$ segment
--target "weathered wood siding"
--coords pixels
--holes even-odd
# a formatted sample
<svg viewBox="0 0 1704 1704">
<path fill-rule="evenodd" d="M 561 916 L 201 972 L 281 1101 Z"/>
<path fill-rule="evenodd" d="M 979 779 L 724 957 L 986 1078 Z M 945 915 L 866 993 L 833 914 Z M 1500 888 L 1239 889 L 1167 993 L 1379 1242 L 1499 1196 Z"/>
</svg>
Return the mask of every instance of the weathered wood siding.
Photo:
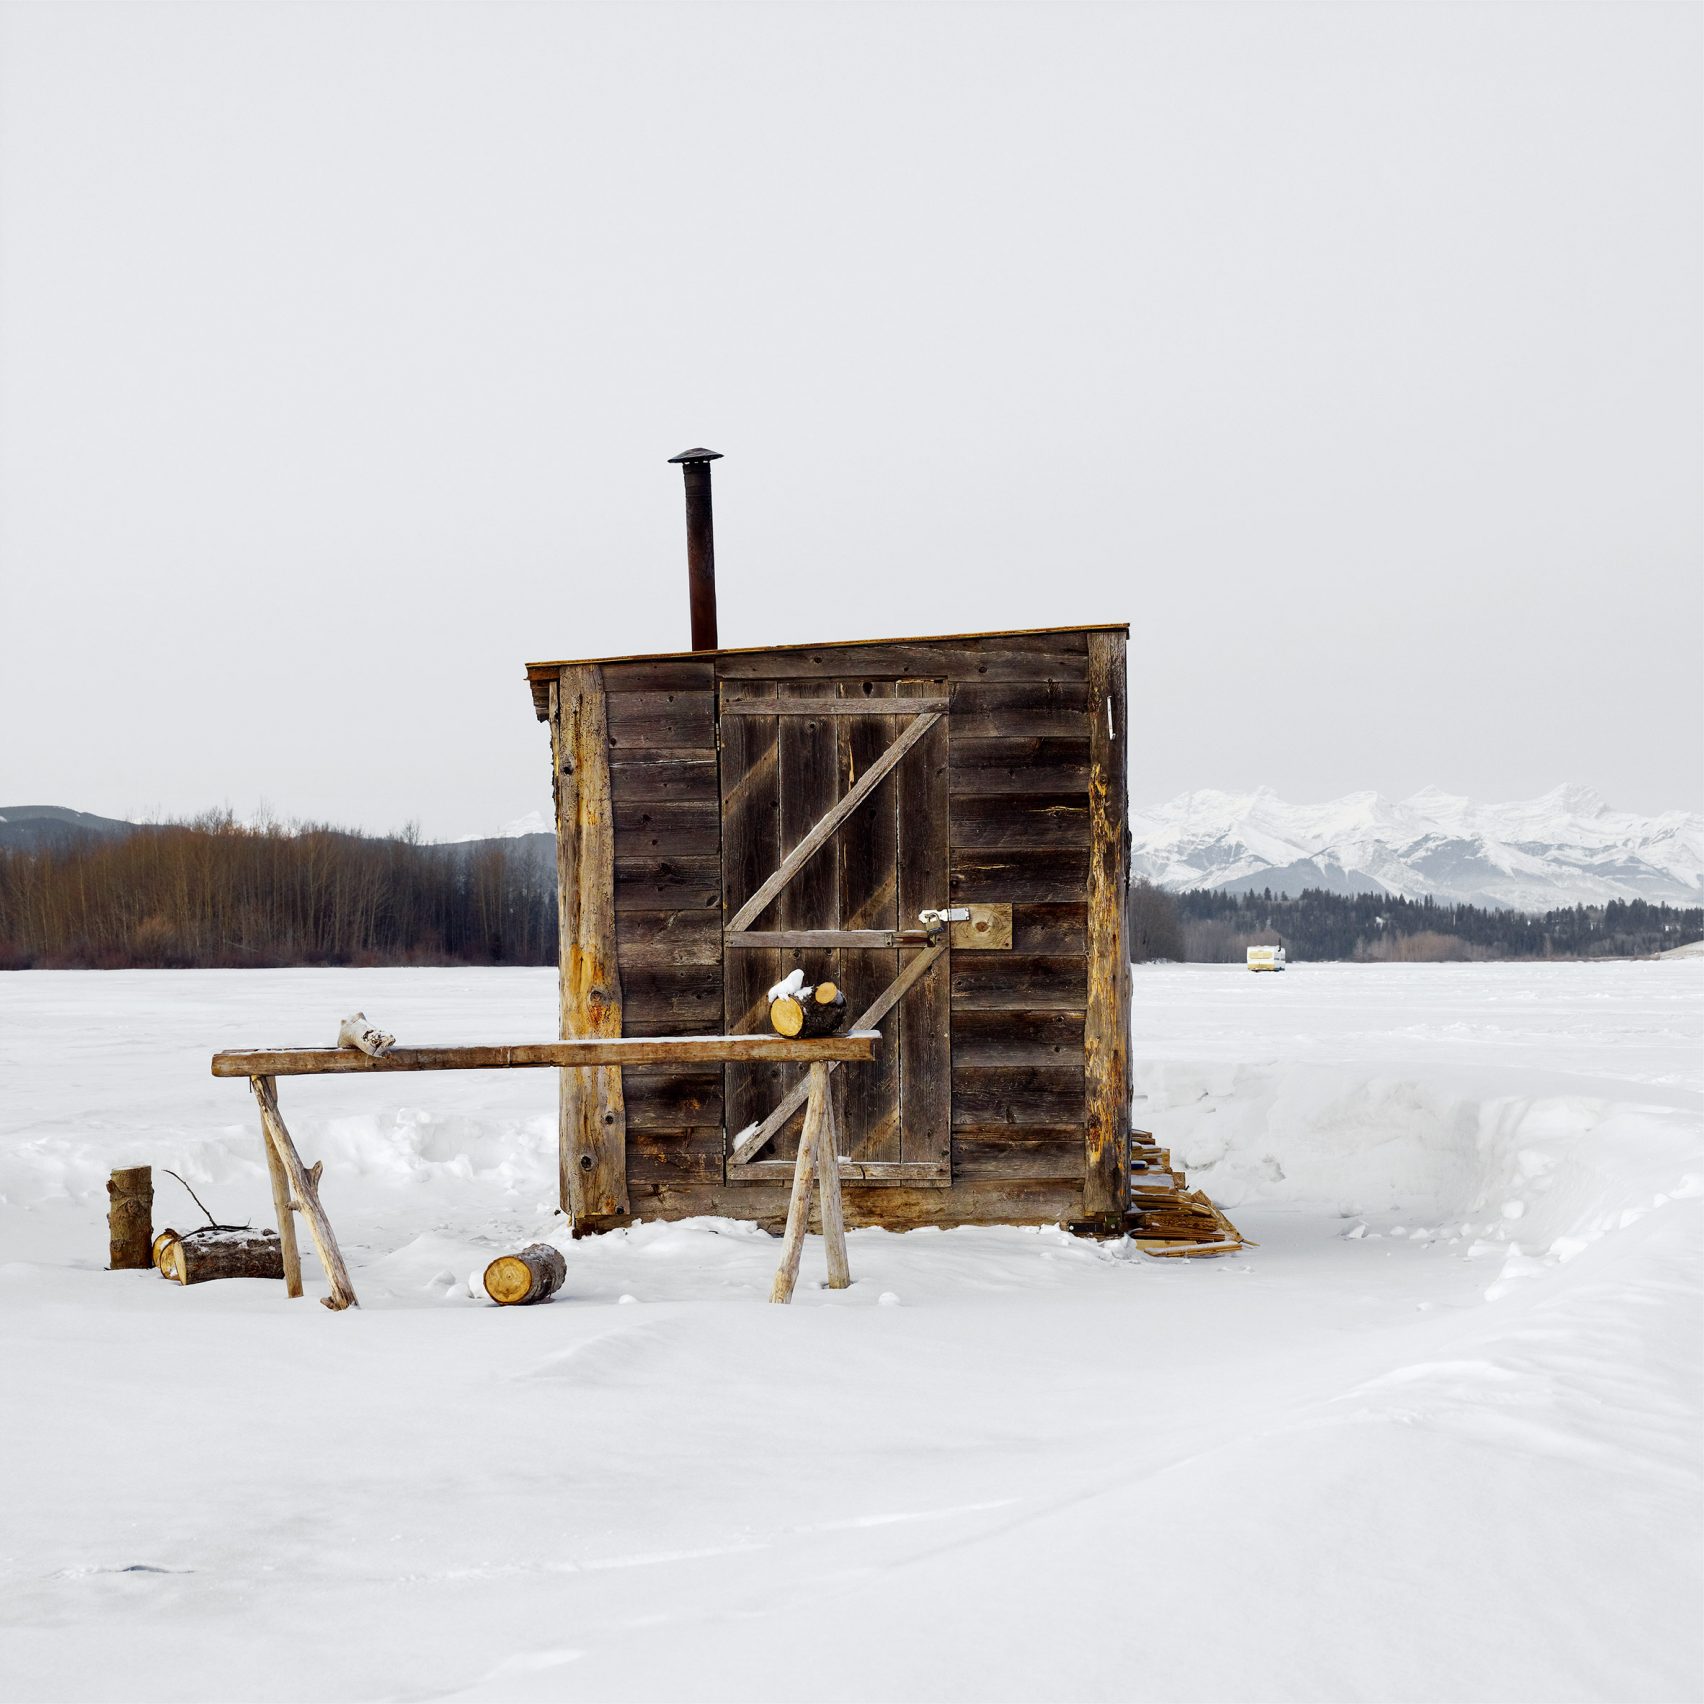
<svg viewBox="0 0 1704 1704">
<path fill-rule="evenodd" d="M 956 955 L 952 974 L 952 1110 L 954 1187 L 998 1183 L 1039 1205 L 1061 1186 L 1073 1190 L 1073 1217 L 1082 1186 L 1085 1128 L 1083 1034 L 1086 988 L 1086 904 L 1089 837 L 1087 643 L 1082 633 L 1052 636 L 1045 679 L 999 667 L 955 681 L 950 717 L 952 899 L 956 903 L 1013 902 L 1012 950 Z"/>
<path fill-rule="evenodd" d="M 715 1034 L 722 1029 L 721 848 L 714 672 L 708 660 L 670 660 L 605 665 L 616 839 L 616 928 L 626 1035 Z M 654 1211 L 650 1200 L 659 1184 L 718 1185 L 722 1177 L 723 1071 L 712 1068 L 650 1067 L 625 1071 L 628 1188 L 634 1213 Z"/>
<path fill-rule="evenodd" d="M 625 1033 L 714 1033 L 743 998 L 754 1028 L 780 957 L 766 950 L 724 951 L 716 697 L 720 684 L 796 682 L 850 696 L 920 691 L 917 681 L 945 682 L 951 705 L 943 731 L 924 743 L 800 876 L 765 921 L 769 927 L 820 926 L 809 899 L 832 882 L 847 926 L 891 926 L 894 888 L 901 920 L 927 905 L 1006 901 L 1014 905 L 1012 950 L 953 953 L 931 1010 L 908 996 L 894 1018 L 950 1036 L 950 1067 L 937 1074 L 941 1126 L 950 1132 L 951 1188 L 850 1185 L 846 1212 L 853 1223 L 1047 1222 L 1084 1215 L 1087 1153 L 1106 1153 L 1085 1096 L 1085 1016 L 1090 1010 L 1091 895 L 1119 879 L 1117 857 L 1091 877 L 1093 763 L 1107 758 L 1090 689 L 1091 630 L 712 654 L 692 659 L 640 659 L 602 664 L 608 700 L 616 863 L 615 905 Z M 724 1128 L 740 1129 L 754 1110 L 725 1106 L 721 1072 L 656 1070 L 626 1072 L 627 1177 L 634 1214 L 725 1212 L 779 1225 L 787 1209 L 785 1184 L 723 1183 Z M 949 823 L 943 867 L 883 867 L 894 815 L 929 792 L 916 778 L 945 764 Z M 1100 986 L 1114 990 L 1110 1014 L 1100 1002 L 1098 1078 L 1103 1116 L 1129 1084 L 1122 967 L 1105 967 Z M 774 828 L 740 838 L 767 851 L 732 887 L 754 888 L 823 808 L 823 796 L 776 802 Z M 725 717 L 721 741 L 739 741 L 742 771 L 789 738 L 785 717 Z M 859 1107 L 885 1099 L 851 1067 L 837 1074 L 836 1114 L 855 1141 Z M 1088 1200 L 1103 1203 L 1113 1174 L 1104 1166 Z M 843 741 L 891 738 L 852 722 Z M 873 754 L 842 752 L 855 770 Z M 1099 808 L 1125 811 L 1121 791 Z"/>
</svg>

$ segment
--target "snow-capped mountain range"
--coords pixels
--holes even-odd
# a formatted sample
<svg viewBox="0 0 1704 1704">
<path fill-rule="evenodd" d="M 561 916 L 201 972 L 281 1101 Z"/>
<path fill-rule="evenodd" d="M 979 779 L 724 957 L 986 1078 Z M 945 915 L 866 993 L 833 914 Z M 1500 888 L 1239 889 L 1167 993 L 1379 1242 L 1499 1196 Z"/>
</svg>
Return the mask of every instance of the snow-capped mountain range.
<svg viewBox="0 0 1704 1704">
<path fill-rule="evenodd" d="M 1165 805 L 1132 812 L 1133 874 L 1167 888 L 1298 893 L 1305 888 L 1394 895 L 1531 911 L 1636 898 L 1685 905 L 1704 902 L 1704 814 L 1674 811 L 1652 818 L 1614 811 L 1590 788 L 1565 784 L 1534 800 L 1483 805 L 1431 788 L 1394 803 L 1373 792 L 1357 792 L 1321 805 L 1291 805 L 1266 788 L 1242 795 L 1210 790 L 1185 793 Z"/>
</svg>

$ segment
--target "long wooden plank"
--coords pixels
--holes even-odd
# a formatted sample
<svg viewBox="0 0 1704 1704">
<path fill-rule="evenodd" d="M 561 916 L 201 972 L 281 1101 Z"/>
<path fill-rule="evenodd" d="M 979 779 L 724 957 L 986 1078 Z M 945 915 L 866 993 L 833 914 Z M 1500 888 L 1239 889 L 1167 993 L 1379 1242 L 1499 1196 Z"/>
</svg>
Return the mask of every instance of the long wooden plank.
<svg viewBox="0 0 1704 1704">
<path fill-rule="evenodd" d="M 1009 1133 L 997 1127 L 968 1127 L 954 1130 L 953 1165 L 955 1186 L 985 1179 L 1040 1182 L 1067 1182 L 1080 1179 L 1082 1167 L 1082 1130 L 1080 1124 L 1051 1128 L 1034 1127 Z"/>
<path fill-rule="evenodd" d="M 609 726 L 615 731 L 662 716 L 677 715 L 694 718 L 708 736 L 708 743 L 714 745 L 715 695 L 712 683 L 707 678 L 702 684 L 691 689 L 641 690 L 613 691 L 606 679 Z M 687 745 L 700 743 L 692 739 L 677 742 L 665 741 L 659 743 Z"/>
<path fill-rule="evenodd" d="M 916 953 L 894 980 L 856 1020 L 851 1036 L 825 1039 L 841 1040 L 867 1033 L 886 1016 L 920 978 L 925 975 L 948 949 L 944 941 Z M 745 1164 L 766 1144 L 804 1102 L 808 1087 L 802 1083 L 795 1086 L 755 1129 L 743 1134 L 729 1154 L 728 1161 L 731 1177 L 735 1167 Z"/>
<path fill-rule="evenodd" d="M 655 1131 L 629 1126 L 629 1169 L 630 1191 L 660 1184 L 701 1184 L 722 1185 L 724 1144 L 721 1123 L 713 1125 Z"/>
<path fill-rule="evenodd" d="M 703 653 L 692 653 L 686 656 L 649 661 L 629 662 L 604 661 L 605 689 L 612 697 L 632 692 L 715 690 L 714 664 Z"/>
<path fill-rule="evenodd" d="M 636 962 L 623 952 L 624 1034 L 649 1037 L 714 1033 L 722 1029 L 722 988 L 719 964 Z"/>
<path fill-rule="evenodd" d="M 876 697 L 852 699 L 790 698 L 770 695 L 726 702 L 723 709 L 723 716 L 760 715 L 829 719 L 859 717 L 906 717 L 928 712 L 946 712 L 950 705 L 946 697 L 907 701 L 885 701 Z"/>
<path fill-rule="evenodd" d="M 929 712 L 910 722 L 884 753 L 784 858 L 780 865 L 726 925 L 729 930 L 743 929 L 756 919 L 799 870 L 819 850 L 839 826 L 940 719 L 940 712 Z"/>
<path fill-rule="evenodd" d="M 952 1081 L 953 1124 L 956 1130 L 977 1126 L 1071 1126 L 1080 1132 L 1084 1114 L 1084 1076 L 1081 1059 L 1048 1065 L 954 1066 Z"/>
<path fill-rule="evenodd" d="M 970 646 L 926 641 L 891 644 L 865 644 L 838 650 L 832 648 L 786 649 L 720 658 L 718 668 L 723 679 L 904 679 L 941 677 L 986 680 L 1051 680 L 1083 675 L 1084 652 L 1039 641 L 1040 647 L 1020 641 L 998 646 Z"/>
<path fill-rule="evenodd" d="M 978 767 L 960 764 L 956 760 L 950 774 L 950 786 L 955 799 L 978 797 L 1021 798 L 1032 795 L 1054 795 L 1065 793 L 1087 797 L 1089 771 L 1087 763 L 1046 767 L 1039 760 L 1032 764 Z M 1087 740 L 1082 743 L 1086 753 Z M 1039 744 L 1046 742 L 1016 742 Z"/>
<path fill-rule="evenodd" d="M 630 1150 L 636 1130 L 655 1132 L 721 1126 L 723 1115 L 722 1072 L 713 1066 L 652 1066 L 627 1068 L 623 1073 Z M 718 1143 L 718 1174 L 721 1147 Z"/>
<path fill-rule="evenodd" d="M 841 951 L 841 985 L 853 1010 L 861 1010 L 884 991 L 901 969 L 902 920 L 897 910 L 898 778 L 892 771 L 837 833 L 834 854 L 840 865 L 841 930 L 848 938 Z M 862 1157 L 899 1161 L 899 1052 L 890 1046 L 868 1069 L 833 1075 L 831 1085 L 837 1132 L 844 1132 L 844 1145 Z M 887 713 L 898 695 L 893 680 L 840 681 L 837 689 L 844 700 L 876 714 L 844 718 L 835 727 L 842 789 L 848 789 L 884 752 L 894 733 Z M 921 930 L 912 930 L 907 944 L 924 945 L 928 940 Z"/>
<path fill-rule="evenodd" d="M 952 1023 L 955 1045 L 955 1063 L 1006 1063 L 998 1056 L 980 1060 L 960 1056 L 964 1049 L 985 1046 L 994 1052 L 1010 1044 L 1039 1044 L 1056 1051 L 1060 1060 L 1080 1057 L 1082 1046 L 1083 1010 L 1057 1009 L 1042 1012 L 1022 1005 L 1016 1009 L 954 1010 Z"/>
<path fill-rule="evenodd" d="M 722 929 L 720 915 L 713 910 L 683 909 L 675 912 L 633 913 L 618 919 L 618 938 L 622 952 L 654 948 L 675 955 L 669 962 L 714 962 L 720 959 Z M 696 955 L 700 947 L 708 947 L 712 954 L 711 960 L 700 960 Z"/>
<path fill-rule="evenodd" d="M 1091 769 L 1091 838 L 1089 858 L 1087 988 L 1084 1041 L 1086 1097 L 1084 1195 L 1085 1216 L 1121 1225 L 1128 1198 L 1127 1142 L 1130 1125 L 1130 967 L 1127 936 L 1128 854 L 1128 767 L 1125 642 L 1122 634 L 1104 633 L 1090 635 L 1089 658 Z"/>
<path fill-rule="evenodd" d="M 952 807 L 952 839 L 954 848 L 975 851 L 1000 851 L 1025 849 L 1078 850 L 1087 848 L 1090 841 L 1089 801 L 1086 788 L 1081 794 L 1047 792 L 1038 796 L 954 796 Z"/>
<path fill-rule="evenodd" d="M 954 904 L 1006 902 L 1027 903 L 1062 903 L 1081 902 L 1087 887 L 1088 852 L 1081 850 L 1018 849 L 998 852 L 954 848 L 952 856 L 952 883 Z"/>
<path fill-rule="evenodd" d="M 676 706 L 643 716 L 634 716 L 610 733 L 612 753 L 624 755 L 637 751 L 660 748 L 714 750 L 715 724 L 712 716 L 692 706 Z M 630 697 L 640 698 L 648 695 L 635 694 Z"/>
<path fill-rule="evenodd" d="M 955 733 L 967 739 L 981 740 L 997 738 L 1064 739 L 1083 734 L 1088 711 L 1054 707 L 1050 708 L 953 713 Z"/>
<path fill-rule="evenodd" d="M 708 801 L 714 806 L 718 800 L 719 768 L 715 751 L 656 749 L 641 752 L 629 750 L 611 757 L 612 795 L 618 807 L 642 801 Z"/>
<path fill-rule="evenodd" d="M 1046 771 L 1068 768 L 1081 770 L 1086 791 L 1089 757 L 1089 739 L 1086 721 L 1076 734 L 1069 736 L 999 735 L 974 738 L 964 735 L 955 723 L 953 736 L 952 763 L 955 772 L 988 769 L 1038 769 Z"/>
<path fill-rule="evenodd" d="M 356 1050 L 320 1047 L 265 1050 L 226 1050 L 212 1055 L 212 1074 L 217 1077 L 271 1077 L 291 1075 L 368 1074 L 430 1070 L 591 1067 L 773 1061 L 807 1063 L 816 1060 L 838 1063 L 872 1060 L 883 1042 L 880 1033 L 862 1020 L 850 1033 L 813 1039 L 794 1039 L 762 1034 L 577 1039 L 520 1044 L 396 1048 L 377 1058 Z"/>
<path fill-rule="evenodd" d="M 932 1162 L 868 1161 L 843 1154 L 838 1157 L 838 1176 L 843 1187 L 891 1187 L 897 1185 L 944 1188 L 950 1187 L 952 1180 L 948 1166 Z M 794 1163 L 791 1159 L 755 1159 L 740 1168 L 739 1181 L 743 1183 L 783 1181 L 792 1174 Z M 1080 1168 L 1080 1130 L 1073 1129 L 1073 1177 Z"/>
<path fill-rule="evenodd" d="M 1084 1009 L 1086 1001 L 1086 959 L 1081 954 L 1033 955 L 1013 953 L 958 956 L 952 966 L 952 997 L 954 1013 L 985 1009 L 1013 1008 L 1027 1011 Z"/>
<path fill-rule="evenodd" d="M 830 929 L 826 928 L 764 931 L 741 930 L 728 932 L 725 937 L 725 946 L 745 950 L 768 948 L 789 949 L 896 949 L 902 946 L 920 946 L 929 944 L 927 932 L 920 928 L 909 930 L 883 929 Z"/>
<path fill-rule="evenodd" d="M 693 910 L 711 912 L 720 902 L 720 860 L 713 854 L 672 857 L 616 857 L 614 899 L 616 912 Z"/>
<path fill-rule="evenodd" d="M 777 718 L 780 772 L 779 848 L 801 845 L 842 798 L 845 790 L 838 768 L 838 722 L 810 714 Z M 784 932 L 837 924 L 841 917 L 838 859 L 826 853 L 806 859 L 775 896 L 770 908 L 774 926 Z M 758 682 L 750 691 L 810 711 L 838 702 L 833 685 L 815 681 L 794 681 L 773 690 Z M 816 950 L 802 958 L 796 950 L 786 950 L 778 963 L 778 975 L 802 966 L 809 982 L 842 981 L 840 955 L 836 949 Z M 768 1095 L 771 1106 L 800 1079 L 797 1069 L 779 1067 Z M 803 1130 L 797 1126 L 777 1132 L 776 1156 L 786 1157 Z M 745 702 L 745 692 L 729 695 L 729 705 Z M 724 938 L 738 938 L 737 917 Z M 755 1027 L 768 1028 L 766 1011 Z"/>
<path fill-rule="evenodd" d="M 600 672 L 595 668 L 564 668 L 553 696 L 551 725 L 558 861 L 560 1034 L 565 1038 L 615 1038 L 622 1034 L 622 996 L 617 943 L 615 891 L 617 869 L 606 704 Z M 559 1086 L 560 1204 L 576 1221 L 614 1218 L 629 1211 L 625 1172 L 625 1124 L 620 1071 L 606 1067 L 591 1071 L 563 1071 Z"/>
<path fill-rule="evenodd" d="M 1019 711 L 1060 710 L 1087 712 L 1089 701 L 1083 660 L 1079 659 L 1074 678 L 1039 681 L 989 681 L 981 678 L 954 682 L 951 694 L 951 711 L 956 720 L 968 716 Z"/>
<path fill-rule="evenodd" d="M 779 722 L 773 718 L 728 718 L 723 725 L 721 801 L 724 840 L 717 924 L 723 928 L 781 860 Z M 723 1031 L 730 1033 L 766 1031 L 766 990 L 785 974 L 779 952 L 773 950 L 725 954 Z M 765 1115 L 783 1092 L 778 1066 L 730 1064 L 725 1072 L 725 1115 L 728 1128 L 737 1129 Z M 738 682 L 722 685 L 722 707 L 754 690 Z"/>
<path fill-rule="evenodd" d="M 955 963 L 948 935 L 948 953 L 927 971 L 897 1009 L 893 1034 L 900 1072 L 900 1160 L 950 1168 L 951 1102 L 951 973 Z M 913 919 L 923 910 L 955 905 L 950 878 L 950 799 L 948 789 L 951 725 L 944 719 L 896 778 L 898 816 L 897 906 L 901 920 Z M 925 696 L 933 683 L 902 680 L 896 689 L 900 698 Z"/>
<path fill-rule="evenodd" d="M 1065 904 L 1022 904 L 1013 908 L 1012 950 L 1017 953 L 1082 955 L 1086 950 L 1087 936 L 1086 905 L 1079 903 Z"/>
<path fill-rule="evenodd" d="M 946 1189 L 937 1183 L 872 1183 L 861 1187 L 842 1174 L 848 1226 L 879 1226 L 895 1229 L 956 1224 L 1056 1224 L 1081 1218 L 1081 1183 L 1001 1178 L 968 1178 Z M 729 1212 L 729 1199 L 724 1187 L 689 1184 L 648 1186 L 641 1197 L 645 1217 L 677 1218 Z M 771 1230 L 781 1228 L 789 1201 L 786 1180 L 767 1179 L 743 1185 L 737 1205 L 738 1215 Z"/>
<path fill-rule="evenodd" d="M 858 675 L 897 678 L 914 675 L 958 674 L 974 679 L 1048 679 L 1081 675 L 1088 633 L 1097 631 L 1128 632 L 1128 625 L 990 631 L 985 633 L 824 642 L 805 646 L 733 648 L 712 653 L 645 653 L 593 659 L 560 659 L 526 664 L 526 676 L 539 720 L 548 716 L 548 686 L 564 663 L 603 664 L 617 683 L 611 690 L 652 690 L 697 685 L 702 677 L 680 672 L 714 666 L 722 678 L 844 678 Z"/>
<path fill-rule="evenodd" d="M 648 855 L 662 857 L 720 853 L 720 815 L 713 795 L 699 798 L 663 800 L 616 799 L 614 806 L 614 821 L 619 855 L 628 857 Z"/>
</svg>

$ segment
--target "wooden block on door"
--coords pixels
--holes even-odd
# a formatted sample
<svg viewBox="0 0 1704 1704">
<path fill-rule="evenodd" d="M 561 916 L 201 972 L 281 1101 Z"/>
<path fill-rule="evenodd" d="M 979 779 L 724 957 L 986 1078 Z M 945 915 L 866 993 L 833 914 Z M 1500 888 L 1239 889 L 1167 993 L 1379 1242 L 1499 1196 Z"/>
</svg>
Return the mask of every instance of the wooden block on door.
<svg viewBox="0 0 1704 1704">
<path fill-rule="evenodd" d="M 966 908 L 970 913 L 968 920 L 952 923 L 951 928 L 951 944 L 955 950 L 976 950 L 1011 949 L 1013 936 L 1013 909 L 1010 903 L 969 904 Z"/>
</svg>

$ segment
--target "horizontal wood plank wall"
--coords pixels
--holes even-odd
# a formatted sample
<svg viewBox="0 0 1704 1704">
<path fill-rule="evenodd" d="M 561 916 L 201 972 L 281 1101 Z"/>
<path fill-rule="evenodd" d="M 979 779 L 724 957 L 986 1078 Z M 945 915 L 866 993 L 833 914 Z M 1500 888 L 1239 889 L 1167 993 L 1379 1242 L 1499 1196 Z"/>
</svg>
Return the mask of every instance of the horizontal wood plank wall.
<svg viewBox="0 0 1704 1704">
<path fill-rule="evenodd" d="M 1085 1117 L 1083 1063 L 1089 845 L 1087 631 L 763 652 L 606 664 L 616 838 L 618 940 L 627 1034 L 712 1033 L 722 1026 L 720 808 L 715 713 L 717 680 L 843 682 L 842 696 L 859 696 L 868 682 L 929 679 L 949 682 L 949 899 L 954 903 L 1005 901 L 1014 904 L 1012 951 L 954 955 L 950 979 L 952 1189 L 852 1186 L 845 1195 L 849 1223 L 1051 1222 L 1082 1214 Z M 731 1212 L 779 1226 L 788 1208 L 785 1185 L 722 1184 L 724 1104 L 719 1072 L 627 1071 L 628 1165 L 634 1213 L 674 1217 Z"/>
<path fill-rule="evenodd" d="M 723 1028 L 719 791 L 712 663 L 681 658 L 605 665 L 616 858 L 616 927 L 626 1035 L 714 1034 Z M 721 1068 L 650 1067 L 625 1070 L 628 1187 L 635 1214 L 656 1213 L 656 1190 L 663 1185 L 717 1187 L 722 1179 L 723 1079 Z"/>
<path fill-rule="evenodd" d="M 956 955 L 952 975 L 952 1108 L 954 1189 L 1001 1186 L 1014 1201 L 1052 1202 L 1062 1187 L 1080 1191 L 1083 1175 L 1085 1088 L 1082 1047 L 1086 988 L 1089 732 L 1085 651 L 1055 658 L 1047 679 L 980 677 L 955 683 L 949 720 L 953 903 L 1011 901 L 1014 909 L 1012 951 Z"/>
</svg>

